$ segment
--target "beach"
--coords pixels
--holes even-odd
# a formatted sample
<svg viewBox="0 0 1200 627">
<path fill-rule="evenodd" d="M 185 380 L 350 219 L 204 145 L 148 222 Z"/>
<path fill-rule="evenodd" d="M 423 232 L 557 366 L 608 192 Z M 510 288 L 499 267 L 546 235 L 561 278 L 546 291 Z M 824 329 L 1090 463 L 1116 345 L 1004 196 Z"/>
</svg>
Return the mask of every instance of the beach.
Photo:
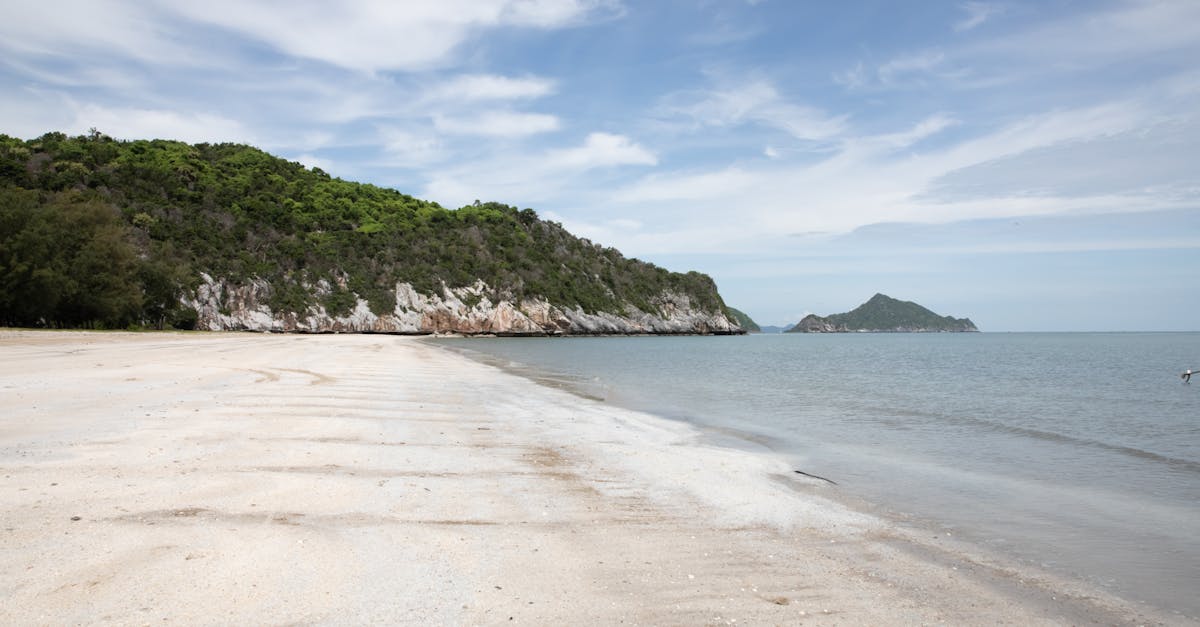
<svg viewBox="0 0 1200 627">
<path fill-rule="evenodd" d="M 1154 624 L 1180 621 L 1072 582 L 1006 564 L 950 537 L 917 534 L 842 504 L 835 485 L 796 473 L 782 459 L 763 452 L 715 446 L 694 427 L 552 389 L 437 347 L 437 342 L 398 336 L 0 331 L 0 619 L 3 624 L 289 624 L 293 623 L 490 624 Z"/>
</svg>

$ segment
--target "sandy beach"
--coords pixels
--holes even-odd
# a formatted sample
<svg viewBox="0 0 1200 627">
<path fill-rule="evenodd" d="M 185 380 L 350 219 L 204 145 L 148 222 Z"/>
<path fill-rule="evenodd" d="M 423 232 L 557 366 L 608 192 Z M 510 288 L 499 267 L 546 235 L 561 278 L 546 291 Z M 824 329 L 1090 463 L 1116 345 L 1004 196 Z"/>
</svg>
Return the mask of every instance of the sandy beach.
<svg viewBox="0 0 1200 627">
<path fill-rule="evenodd" d="M 605 405 L 514 376 L 415 338 L 361 335 L 156 334 L 0 331 L 0 623 L 5 624 L 500 624 L 1139 624 L 1174 623 L 1174 619 L 1093 590 L 996 561 L 950 538 L 923 536 L 839 504 L 835 486 L 796 474 L 781 460 L 765 453 L 712 446 L 691 426 Z"/>
</svg>

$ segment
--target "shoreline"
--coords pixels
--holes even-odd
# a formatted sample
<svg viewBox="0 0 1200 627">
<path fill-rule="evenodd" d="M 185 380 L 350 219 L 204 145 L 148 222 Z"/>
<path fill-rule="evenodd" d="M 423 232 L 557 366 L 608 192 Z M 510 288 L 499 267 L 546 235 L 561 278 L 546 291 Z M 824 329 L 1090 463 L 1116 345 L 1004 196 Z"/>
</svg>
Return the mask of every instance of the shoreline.
<svg viewBox="0 0 1200 627">
<path fill-rule="evenodd" d="M 847 486 L 827 486 L 819 495 L 839 506 L 876 520 L 888 530 L 877 536 L 894 544 L 899 549 L 925 560 L 940 561 L 953 569 L 955 564 L 988 570 L 996 585 L 1009 586 L 1008 579 L 1036 582 L 1039 587 L 1058 590 L 1075 597 L 1106 597 L 1110 603 L 1141 609 L 1164 618 L 1154 619 L 1163 622 L 1181 621 L 1185 624 L 1200 624 L 1196 618 L 1179 610 L 1123 595 L 1110 587 L 1066 569 L 1052 569 L 1031 559 L 1028 552 L 1005 551 L 987 544 L 987 538 L 974 529 L 936 518 L 910 508 L 886 503 Z M 769 433 L 730 426 L 718 426 L 686 413 L 671 413 L 612 400 L 591 392 L 590 382 L 580 376 L 511 361 L 490 352 L 472 349 L 469 344 L 440 345 L 439 338 L 426 338 L 429 342 L 476 361 L 555 390 L 667 421 L 684 425 L 696 431 L 697 441 L 703 445 L 736 450 L 790 461 L 792 472 L 838 485 L 834 481 L 811 473 L 796 457 L 803 457 L 783 439 Z M 794 482 L 790 474 L 773 476 L 780 483 L 804 492 L 817 486 Z"/>
<path fill-rule="evenodd" d="M 1185 619 L 981 558 L 945 541 L 927 542 L 896 524 L 840 505 L 821 482 L 796 476 L 780 456 L 715 446 L 691 425 L 596 402 L 519 377 L 418 338 L 378 335 L 289 335 L 0 331 L 0 482 L 0 588 L 9 601 L 0 611 L 4 623 L 263 622 L 537 623 L 592 622 L 812 624 L 1015 623 L 1183 623 Z"/>
</svg>

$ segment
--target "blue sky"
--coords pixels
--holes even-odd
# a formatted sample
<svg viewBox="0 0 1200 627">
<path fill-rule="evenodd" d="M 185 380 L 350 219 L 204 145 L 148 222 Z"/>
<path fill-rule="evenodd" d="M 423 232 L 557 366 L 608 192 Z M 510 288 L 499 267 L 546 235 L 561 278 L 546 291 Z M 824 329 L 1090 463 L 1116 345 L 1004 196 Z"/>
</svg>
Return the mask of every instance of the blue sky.
<svg viewBox="0 0 1200 627">
<path fill-rule="evenodd" d="M 373 182 L 456 208 L 480 198 L 534 209 L 580 235 L 678 271 L 696 269 L 714 276 L 726 301 L 764 324 L 791 324 L 805 314 L 847 311 L 879 292 L 973 320 L 985 331 L 1200 330 L 1200 15 L 1200 1 L 1179 1 L 897 2 L 509 0 L 305 1 L 0 1 L 0 132 L 28 139 L 54 129 L 78 135 L 93 127 L 115 137 L 245 142 L 347 179 Z"/>
</svg>

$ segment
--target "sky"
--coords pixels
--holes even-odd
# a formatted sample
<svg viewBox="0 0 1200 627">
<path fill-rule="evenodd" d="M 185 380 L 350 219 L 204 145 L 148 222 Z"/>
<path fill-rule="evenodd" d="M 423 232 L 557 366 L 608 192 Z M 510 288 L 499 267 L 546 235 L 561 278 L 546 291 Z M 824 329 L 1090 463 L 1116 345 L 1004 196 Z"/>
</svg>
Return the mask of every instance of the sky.
<svg viewBox="0 0 1200 627">
<path fill-rule="evenodd" d="M 714 277 L 725 301 L 765 325 L 791 325 L 806 314 L 847 312 L 879 292 L 973 321 L 984 331 L 1200 331 L 1200 3 L 1195 0 L 888 1 L 714 0 L 380 0 L 28 1 L 0 0 L 0 133 L 29 140 L 52 130 L 81 135 L 94 128 L 115 138 L 247 143 L 342 178 L 385 186 L 453 208 L 481 199 L 532 209 L 581 236 L 675 271 L 699 270 Z"/>
</svg>

